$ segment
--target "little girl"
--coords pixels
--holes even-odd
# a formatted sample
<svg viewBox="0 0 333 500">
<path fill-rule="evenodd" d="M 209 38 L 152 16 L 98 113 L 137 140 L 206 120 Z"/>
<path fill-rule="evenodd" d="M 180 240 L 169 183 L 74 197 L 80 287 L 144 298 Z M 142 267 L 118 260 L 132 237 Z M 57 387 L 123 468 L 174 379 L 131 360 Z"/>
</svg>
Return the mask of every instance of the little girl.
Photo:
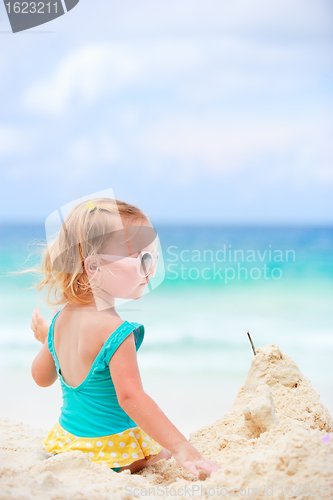
<svg viewBox="0 0 333 500">
<path fill-rule="evenodd" d="M 41 387 L 51 386 L 59 376 L 62 388 L 63 402 L 59 419 L 42 442 L 43 449 L 54 455 L 80 449 L 95 462 L 118 472 L 127 469 L 133 473 L 162 459 L 174 458 L 183 467 L 196 476 L 201 468 L 209 474 L 221 467 L 214 461 L 203 457 L 171 422 L 144 390 L 142 386 L 136 354 L 144 338 L 144 325 L 122 320 L 115 310 L 115 298 L 139 299 L 156 270 L 157 256 L 153 233 L 157 236 L 149 220 L 140 209 L 127 203 L 109 198 L 95 198 L 75 206 L 67 216 L 57 237 L 44 252 L 42 260 L 43 279 L 37 287 L 38 292 L 46 286 L 49 293 L 47 303 L 65 306 L 54 315 L 50 327 L 37 306 L 33 313 L 31 326 L 36 338 L 44 344 L 33 363 L 31 371 L 34 381 Z M 50 302 L 49 297 L 53 290 L 57 301 Z"/>
</svg>

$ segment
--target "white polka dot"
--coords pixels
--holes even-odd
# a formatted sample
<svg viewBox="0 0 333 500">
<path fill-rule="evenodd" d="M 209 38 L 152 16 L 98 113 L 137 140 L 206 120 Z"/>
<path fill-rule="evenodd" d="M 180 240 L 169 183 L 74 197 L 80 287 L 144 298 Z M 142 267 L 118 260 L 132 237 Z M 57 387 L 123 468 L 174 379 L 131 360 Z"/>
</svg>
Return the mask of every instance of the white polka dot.
<svg viewBox="0 0 333 500">
<path fill-rule="evenodd" d="M 58 445 L 59 447 L 63 447 L 64 444 L 61 442 L 59 442 Z"/>
<path fill-rule="evenodd" d="M 77 445 L 75 446 L 80 447 L 81 445 L 81 443 L 79 442 L 75 444 Z"/>
<path fill-rule="evenodd" d="M 153 455 L 153 451 L 152 452 L 151 450 L 150 455 Z"/>
<path fill-rule="evenodd" d="M 125 458 L 128 458 L 128 454 L 127 453 L 123 453 L 123 455 L 121 455 Z"/>
<path fill-rule="evenodd" d="M 114 461 L 114 465 L 113 463 L 114 467 L 119 467 L 119 463 L 115 462 Z"/>
<path fill-rule="evenodd" d="M 102 442 L 101 441 L 97 441 L 96 444 L 98 446 L 102 446 Z"/>
<path fill-rule="evenodd" d="M 133 455 L 132 453 L 133 458 L 138 458 L 138 454 L 134 453 Z"/>
<path fill-rule="evenodd" d="M 89 442 L 87 442 L 86 445 L 86 447 L 91 447 L 91 443 Z"/>
<path fill-rule="evenodd" d="M 114 443 L 111 441 L 109 441 L 108 444 L 109 446 L 113 446 Z"/>
<path fill-rule="evenodd" d="M 88 456 L 89 454 L 89 457 L 94 457 L 94 453 L 93 452 L 89 452 Z"/>
<path fill-rule="evenodd" d="M 119 436 L 122 436 L 123 434 L 123 432 L 118 433 Z"/>
<path fill-rule="evenodd" d="M 111 457 L 116 457 L 116 453 L 112 452 L 111 455 Z"/>
<path fill-rule="evenodd" d="M 44 444 L 42 446 L 45 450 L 45 444 Z"/>
<path fill-rule="evenodd" d="M 128 434 L 132 437 L 134 437 L 134 433 L 132 431 Z"/>
<path fill-rule="evenodd" d="M 101 451 L 99 454 L 100 457 L 103 457 L 104 456 L 104 452 Z"/>
<path fill-rule="evenodd" d="M 131 465 L 129 464 L 125 464 L 125 466 Z"/>
<path fill-rule="evenodd" d="M 156 451 L 155 447 L 152 448 L 154 452 Z"/>
<path fill-rule="evenodd" d="M 68 432 L 64 430 L 63 433 L 65 435 L 67 435 Z"/>
<path fill-rule="evenodd" d="M 121 442 L 119 443 L 121 447 L 125 447 L 125 443 L 123 442 Z"/>
<path fill-rule="evenodd" d="M 131 445 L 134 449 L 135 448 L 137 447 L 137 444 L 133 442 Z"/>
<path fill-rule="evenodd" d="M 140 435 L 141 434 L 136 434 L 136 438 L 139 439 Z"/>
<path fill-rule="evenodd" d="M 102 466 L 105 467 L 107 466 L 107 463 L 106 462 L 102 462 Z"/>
<path fill-rule="evenodd" d="M 142 447 L 146 447 L 147 445 L 144 441 L 142 444 Z"/>
<path fill-rule="evenodd" d="M 77 438 L 78 440 L 78 436 L 74 436 L 76 440 Z"/>
<path fill-rule="evenodd" d="M 145 436 L 144 439 L 148 441 L 150 441 L 150 438 L 147 436 Z"/>
<path fill-rule="evenodd" d="M 71 439 L 68 438 L 66 441 L 66 443 L 69 443 L 67 444 L 71 443 Z"/>
<path fill-rule="evenodd" d="M 56 435 L 56 437 L 59 437 L 59 432 L 57 432 Z"/>
<path fill-rule="evenodd" d="M 53 440 L 49 440 L 48 442 L 49 444 L 53 444 Z"/>
</svg>

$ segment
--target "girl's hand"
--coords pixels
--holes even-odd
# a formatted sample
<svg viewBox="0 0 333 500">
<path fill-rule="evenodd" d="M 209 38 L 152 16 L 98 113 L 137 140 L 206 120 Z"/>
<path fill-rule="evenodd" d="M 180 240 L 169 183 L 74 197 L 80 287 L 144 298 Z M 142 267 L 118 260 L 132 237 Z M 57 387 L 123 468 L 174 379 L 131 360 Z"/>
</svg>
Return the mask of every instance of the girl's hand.
<svg viewBox="0 0 333 500">
<path fill-rule="evenodd" d="M 212 460 L 202 457 L 198 451 L 188 442 L 178 447 L 176 451 L 172 452 L 175 459 L 181 466 L 189 471 L 196 476 L 198 473 L 199 469 L 203 469 L 207 473 L 209 474 L 218 470 L 221 466 Z"/>
<path fill-rule="evenodd" d="M 47 337 L 49 328 L 49 324 L 43 316 L 40 311 L 39 305 L 38 307 L 37 305 L 32 314 L 32 317 L 31 328 L 34 333 L 34 337 L 43 344 L 44 344 L 45 341 Z M 53 311 L 53 316 L 54 316 L 57 311 Z"/>
</svg>

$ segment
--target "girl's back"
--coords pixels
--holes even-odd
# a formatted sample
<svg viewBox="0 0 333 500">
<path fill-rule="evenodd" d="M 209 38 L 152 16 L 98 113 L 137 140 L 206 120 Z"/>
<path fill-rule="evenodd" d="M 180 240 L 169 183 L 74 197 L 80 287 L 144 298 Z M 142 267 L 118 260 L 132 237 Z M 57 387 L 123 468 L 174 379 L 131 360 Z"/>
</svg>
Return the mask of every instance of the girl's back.
<svg viewBox="0 0 333 500">
<path fill-rule="evenodd" d="M 67 304 L 58 315 L 54 328 L 54 347 L 58 360 L 61 374 L 66 384 L 72 387 L 77 387 L 85 380 L 88 375 L 92 365 L 105 342 L 112 334 L 124 321 L 117 315 L 113 316 L 106 311 L 97 311 L 96 307 L 78 307 Z"/>
</svg>

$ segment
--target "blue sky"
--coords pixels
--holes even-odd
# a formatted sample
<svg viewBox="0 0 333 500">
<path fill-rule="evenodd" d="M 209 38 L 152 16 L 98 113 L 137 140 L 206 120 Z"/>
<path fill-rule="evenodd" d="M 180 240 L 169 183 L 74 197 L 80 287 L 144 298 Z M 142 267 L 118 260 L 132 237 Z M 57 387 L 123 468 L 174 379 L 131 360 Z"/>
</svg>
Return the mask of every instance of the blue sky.
<svg viewBox="0 0 333 500">
<path fill-rule="evenodd" d="M 0 37 L 2 44 L 0 60 L 2 105 L 0 114 L 1 202 L 1 221 L 43 222 L 52 211 L 80 196 L 110 188 L 117 198 L 139 205 L 154 221 L 170 223 L 283 224 L 332 224 L 333 153 L 332 74 L 333 6 L 329 0 L 259 0 L 169 1 L 113 2 L 106 0 L 93 3 L 82 0 L 73 10 L 52 22 L 22 33 L 11 34 L 3 3 L 1 9 Z"/>
</svg>

